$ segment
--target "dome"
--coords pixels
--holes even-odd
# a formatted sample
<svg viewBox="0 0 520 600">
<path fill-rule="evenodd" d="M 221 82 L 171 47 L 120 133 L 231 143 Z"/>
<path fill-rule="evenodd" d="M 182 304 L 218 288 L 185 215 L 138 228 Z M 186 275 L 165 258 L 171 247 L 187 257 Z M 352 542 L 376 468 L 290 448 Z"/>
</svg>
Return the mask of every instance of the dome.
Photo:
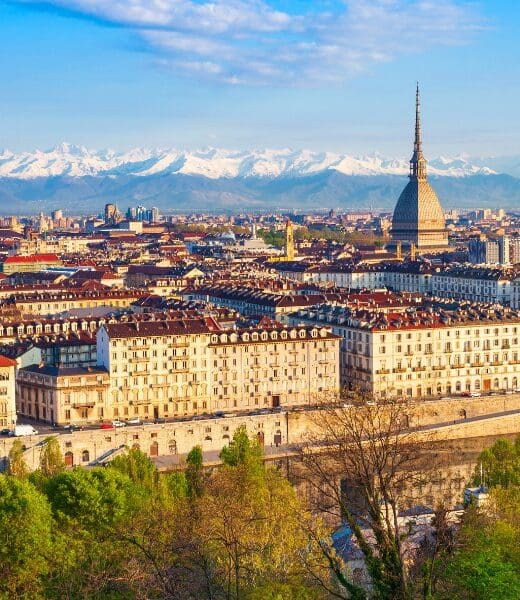
<svg viewBox="0 0 520 600">
<path fill-rule="evenodd" d="M 392 223 L 392 230 L 395 234 L 401 231 L 418 232 L 422 230 L 434 230 L 445 231 L 445 222 L 444 213 L 439 201 L 435 192 L 427 180 L 423 180 L 411 179 L 404 189 L 399 198 L 394 211 Z"/>
</svg>

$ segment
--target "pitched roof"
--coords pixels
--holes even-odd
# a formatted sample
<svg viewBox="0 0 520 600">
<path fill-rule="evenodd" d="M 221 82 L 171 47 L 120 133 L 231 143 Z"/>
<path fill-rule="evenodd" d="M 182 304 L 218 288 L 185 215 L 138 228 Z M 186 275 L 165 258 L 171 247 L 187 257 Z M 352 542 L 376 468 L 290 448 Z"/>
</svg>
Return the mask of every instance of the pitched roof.
<svg viewBox="0 0 520 600">
<path fill-rule="evenodd" d="M 59 257 L 55 254 L 48 253 L 46 254 L 36 254 L 24 256 L 19 255 L 11 256 L 7 257 L 4 261 L 4 263 L 11 264 L 21 263 L 56 262 L 60 262 Z"/>
</svg>

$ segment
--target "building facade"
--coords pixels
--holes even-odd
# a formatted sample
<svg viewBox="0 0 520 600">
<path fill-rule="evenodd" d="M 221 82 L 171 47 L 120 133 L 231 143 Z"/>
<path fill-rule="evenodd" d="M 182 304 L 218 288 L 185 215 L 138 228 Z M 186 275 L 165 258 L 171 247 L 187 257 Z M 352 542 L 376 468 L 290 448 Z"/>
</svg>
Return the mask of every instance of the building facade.
<svg viewBox="0 0 520 600">
<path fill-rule="evenodd" d="M 456 308 L 412 309 L 404 313 L 394 314 L 326 307 L 319 310 L 297 312 L 289 318 L 292 323 L 325 324 L 341 337 L 341 384 L 346 388 L 362 390 L 377 397 L 402 397 L 415 398 L 518 389 L 520 385 L 520 313 L 506 308 L 500 310 L 485 305 L 467 304 Z"/>
</svg>

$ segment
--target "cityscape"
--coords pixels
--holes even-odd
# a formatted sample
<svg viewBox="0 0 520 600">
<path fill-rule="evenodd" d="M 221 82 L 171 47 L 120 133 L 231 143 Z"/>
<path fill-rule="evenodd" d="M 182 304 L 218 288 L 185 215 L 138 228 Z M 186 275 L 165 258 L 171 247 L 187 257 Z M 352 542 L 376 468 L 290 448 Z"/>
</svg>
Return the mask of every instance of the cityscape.
<svg viewBox="0 0 520 600">
<path fill-rule="evenodd" d="M 492 115 L 496 139 L 467 116 L 487 109 L 485 100 L 472 96 L 471 73 L 487 43 L 497 52 L 517 48 L 518 9 L 509 20 L 499 8 L 447 0 L 441 3 L 348 1 L 344 3 L 237 2 L 9 2 L 0 9 L 8 49 L 16 43 L 19 24 L 33 37 L 14 65 L 48 53 L 51 36 L 68 90 L 43 86 L 27 105 L 22 99 L 28 74 L 12 76 L 12 97 L 0 100 L 11 149 L 0 152 L 0 599 L 329 600 L 514 600 L 520 597 L 520 182 L 514 145 L 519 133 L 511 115 Z M 265 116 L 280 110 L 288 124 L 321 93 L 330 104 L 330 116 L 322 115 L 323 132 L 299 121 L 312 150 L 289 149 L 278 136 L 307 141 Z M 451 87 L 452 69 L 467 68 L 467 80 L 452 84 L 465 111 L 460 124 L 448 114 L 461 106 L 434 106 L 442 95 L 425 73 L 426 85 L 409 75 L 408 63 L 422 76 L 424 59 L 431 71 L 446 67 L 444 86 Z M 141 70 L 150 87 L 146 108 L 185 92 L 176 106 L 188 122 L 181 129 L 166 117 L 123 104 L 119 93 L 144 100 L 132 77 Z M 344 117 L 361 153 L 335 145 L 336 101 L 347 90 L 365 110 Z M 179 148 L 189 139 L 199 145 L 213 120 L 216 144 L 201 150 L 173 150 L 163 135 L 175 129 Z M 61 143 L 46 151 L 26 149 L 71 127 L 83 145 Z M 350 82 L 375 78 L 389 101 L 372 124 L 373 83 Z M 253 122 L 231 134 L 229 117 L 249 105 Z M 62 44 L 73 36 L 71 52 L 91 89 L 82 88 Z M 113 136 L 118 150 L 91 150 L 92 136 Z M 407 140 L 406 158 L 390 158 L 390 138 Z M 98 91 L 103 88 L 119 109 L 98 112 Z M 518 90 L 512 76 L 503 111 L 513 111 Z M 407 89 L 397 101 L 385 69 Z M 264 133 L 282 150 L 249 150 L 264 144 Z M 20 107 L 37 111 L 40 96 L 41 128 Z M 303 103 L 285 107 L 281 87 Z M 426 48 L 410 52 L 404 44 L 421 40 Z M 131 114 L 136 131 L 130 133 L 124 121 Z M 418 29 L 406 35 L 396 21 Z"/>
</svg>

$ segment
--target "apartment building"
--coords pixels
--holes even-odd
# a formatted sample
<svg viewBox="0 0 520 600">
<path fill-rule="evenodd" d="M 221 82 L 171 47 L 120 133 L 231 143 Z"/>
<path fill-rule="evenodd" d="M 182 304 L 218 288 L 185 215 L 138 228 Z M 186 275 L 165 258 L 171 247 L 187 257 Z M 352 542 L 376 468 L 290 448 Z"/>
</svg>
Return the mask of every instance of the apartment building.
<svg viewBox="0 0 520 600">
<path fill-rule="evenodd" d="M 407 397 L 414 398 L 449 395 L 457 393 L 515 389 L 520 385 L 520 313 L 505 307 L 498 309 L 494 306 L 471 303 L 450 303 L 446 302 L 395 313 L 334 307 L 316 307 L 311 311 L 298 311 L 287 318 L 292 324 L 325 325 L 341 338 L 341 384 L 347 388 L 363 390 L 377 397 Z"/>
<path fill-rule="evenodd" d="M 4 274 L 8 275 L 15 272 L 37 272 L 52 267 L 60 266 L 62 262 L 56 254 L 47 253 L 49 254 L 16 255 L 6 257 L 1 264 L 1 269 Z"/>
<path fill-rule="evenodd" d="M 0 426 L 3 428 L 13 428 L 16 423 L 15 381 L 16 361 L 0 355 Z"/>
<path fill-rule="evenodd" d="M 325 327 L 284 327 L 223 331 L 211 316 L 187 320 L 134 322 L 107 324 L 100 327 L 97 340 L 98 362 L 110 374 L 110 412 L 114 418 L 160 418 L 219 411 L 253 410 L 258 408 L 312 404 L 337 394 L 339 387 L 339 339 Z"/>
<path fill-rule="evenodd" d="M 81 367 L 66 367 L 47 365 L 41 363 L 28 366 L 18 370 L 16 385 L 17 410 L 21 415 L 58 425 L 64 425 L 72 423 L 80 425 L 102 421 L 113 417 L 109 401 L 109 387 L 110 383 L 107 371 L 103 368 Z"/>
</svg>

